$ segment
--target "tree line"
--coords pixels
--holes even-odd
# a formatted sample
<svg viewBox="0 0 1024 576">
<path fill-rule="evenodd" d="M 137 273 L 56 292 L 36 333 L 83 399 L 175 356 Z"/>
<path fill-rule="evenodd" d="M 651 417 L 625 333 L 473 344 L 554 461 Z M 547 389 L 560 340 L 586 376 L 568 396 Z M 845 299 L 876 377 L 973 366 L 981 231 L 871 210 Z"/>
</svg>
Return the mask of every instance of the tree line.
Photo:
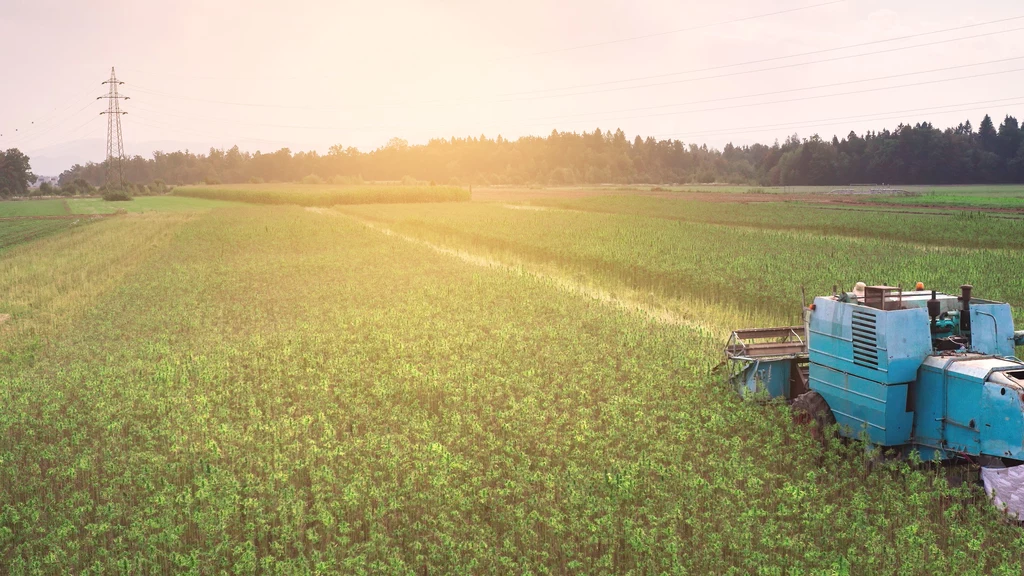
<svg viewBox="0 0 1024 576">
<path fill-rule="evenodd" d="M 793 134 L 782 142 L 736 146 L 728 144 L 720 150 L 670 139 L 658 140 L 652 137 L 628 139 L 623 131 L 553 132 L 546 137 L 527 136 L 512 141 L 499 137 L 438 138 L 423 145 L 412 145 L 396 137 L 378 149 L 366 152 L 350 147 L 332 146 L 327 154 L 290 151 L 287 147 L 270 153 L 212 149 L 206 154 L 187 151 L 153 153 L 153 158 L 132 157 L 125 164 L 126 179 L 139 184 L 161 181 L 170 184 L 318 181 L 344 183 L 364 180 L 398 180 L 408 177 L 445 184 L 567 185 L 609 183 L 699 183 L 726 182 L 768 186 L 791 185 L 843 185 L 853 183 L 928 184 L 1024 183 L 1024 135 L 1016 118 L 1008 115 L 997 128 L 987 114 L 976 131 L 968 121 L 943 131 L 926 122 L 857 135 L 852 131 L 844 138 L 823 139 L 816 135 L 802 139 Z M 74 166 L 60 176 L 60 187 L 79 181 L 95 186 L 103 185 L 106 169 L 102 162 Z"/>
</svg>

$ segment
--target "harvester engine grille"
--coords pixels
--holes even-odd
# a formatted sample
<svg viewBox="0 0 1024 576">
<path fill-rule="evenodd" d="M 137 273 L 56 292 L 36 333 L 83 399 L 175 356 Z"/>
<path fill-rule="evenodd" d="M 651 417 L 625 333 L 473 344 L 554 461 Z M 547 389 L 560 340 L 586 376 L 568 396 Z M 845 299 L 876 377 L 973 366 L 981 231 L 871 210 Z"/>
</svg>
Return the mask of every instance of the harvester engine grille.
<svg viewBox="0 0 1024 576">
<path fill-rule="evenodd" d="M 875 314 L 859 310 L 854 310 L 852 318 L 852 337 L 854 364 L 874 368 L 878 368 L 878 352 Z"/>
</svg>

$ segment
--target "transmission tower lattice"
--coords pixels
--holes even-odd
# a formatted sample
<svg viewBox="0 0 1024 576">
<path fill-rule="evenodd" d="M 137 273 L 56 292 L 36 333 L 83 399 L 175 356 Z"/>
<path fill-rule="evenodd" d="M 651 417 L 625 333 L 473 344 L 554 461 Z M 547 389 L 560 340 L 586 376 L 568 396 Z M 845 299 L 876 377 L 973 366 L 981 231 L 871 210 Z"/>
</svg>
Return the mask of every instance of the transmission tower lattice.
<svg viewBox="0 0 1024 576">
<path fill-rule="evenodd" d="M 118 190 L 124 190 L 124 176 L 123 172 L 124 154 L 121 121 L 121 115 L 128 113 L 120 110 L 120 101 L 129 99 L 129 97 L 118 94 L 118 86 L 124 83 L 117 79 L 114 68 L 112 66 L 110 79 L 101 83 L 109 85 L 109 91 L 107 95 L 97 97 L 97 99 L 108 99 L 108 110 L 99 114 L 108 116 L 107 136 L 106 173 L 106 183 L 109 188 L 116 176 Z"/>
</svg>

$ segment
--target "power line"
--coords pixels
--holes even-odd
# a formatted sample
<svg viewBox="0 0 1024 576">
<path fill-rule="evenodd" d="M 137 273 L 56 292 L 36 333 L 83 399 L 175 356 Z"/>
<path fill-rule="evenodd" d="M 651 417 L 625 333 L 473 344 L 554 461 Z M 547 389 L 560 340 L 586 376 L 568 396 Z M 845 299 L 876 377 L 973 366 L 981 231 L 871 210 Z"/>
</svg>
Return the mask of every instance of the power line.
<svg viewBox="0 0 1024 576">
<path fill-rule="evenodd" d="M 668 136 L 709 136 L 742 134 L 764 132 L 770 129 L 793 128 L 807 128 L 832 125 L 826 123 L 839 121 L 864 119 L 879 120 L 894 119 L 908 113 L 933 112 L 943 115 L 983 109 L 978 106 L 995 104 L 1010 105 L 1024 103 L 1024 96 L 1016 96 L 1007 98 L 959 103 L 938 106 L 879 112 L 868 114 L 843 116 L 830 118 L 800 121 L 792 123 L 772 124 L 704 131 L 655 134 L 650 136 L 657 138 Z M 157 125 L 136 121 L 137 124 L 159 129 L 168 129 L 219 139 L 224 137 L 203 132 L 199 132 L 161 123 Z M 236 142 L 252 141 L 268 143 L 278 145 L 288 145 L 287 142 L 247 137 L 239 137 Z M 948 108 L 958 109 L 941 111 Z M 968 105 L 972 108 L 962 108 Z"/>
<path fill-rule="evenodd" d="M 558 88 L 541 89 L 501 94 L 497 96 L 511 96 L 524 95 L 541 92 L 566 90 L 661 78 L 685 74 L 711 71 L 730 68 L 820 54 L 910 39 L 994 24 L 1024 19 L 1023 15 L 1013 17 L 903 36 L 799 53 L 790 55 L 773 57 L 715 66 L 685 70 L 677 72 L 654 75 Z M 983 35 L 949 39 L 940 42 L 918 45 L 900 49 L 905 49 L 929 46 L 941 43 L 945 43 L 1022 30 L 1017 28 L 1012 30 L 998 31 Z M 857 57 L 879 54 L 883 52 L 870 52 L 852 56 Z M 804 64 L 812 64 L 818 62 L 810 62 Z"/>
<path fill-rule="evenodd" d="M 989 32 L 975 35 L 843 56 L 748 70 L 662 82 L 558 94 L 545 94 L 532 96 L 484 101 L 479 103 L 507 103 L 589 95 L 689 83 L 768 72 L 909 50 L 1003 34 L 1022 31 L 1024 26 L 1012 29 Z M 1024 15 L 1011 18 L 979 24 L 861 44 L 823 50 L 790 56 L 784 56 L 746 62 L 630 79 L 609 81 L 583 85 L 578 87 L 602 86 L 612 84 L 673 76 L 704 71 L 711 71 L 770 61 L 845 49 L 870 44 L 892 41 L 1010 20 L 1024 19 Z M 157 91 L 133 84 L 128 84 L 136 91 L 163 97 L 226 105 L 318 111 L 335 111 L 335 108 L 237 102 L 207 99 L 178 95 Z M 447 101 L 440 100 L 395 104 L 409 106 L 416 105 L 452 103 L 466 103 L 480 100 L 480 98 Z M 512 95 L 575 89 L 575 86 L 505 94 Z"/>
<path fill-rule="evenodd" d="M 57 143 L 62 140 L 69 141 L 79 133 L 81 129 L 92 124 L 97 121 L 100 117 L 99 115 L 90 115 L 86 121 L 72 129 L 68 131 L 65 135 L 60 138 L 47 140 L 42 144 L 37 145 L 27 151 L 37 151 L 42 150 L 49 146 Z"/>
<path fill-rule="evenodd" d="M 567 121 L 571 124 L 616 121 L 737 109 L 834 97 L 859 94 L 929 85 L 1017 72 L 1024 69 L 1013 69 L 972 75 L 872 88 L 861 90 L 769 101 L 664 113 L 607 118 L 590 118 Z M 712 99 L 707 99 L 659 106 L 620 110 L 608 112 L 595 112 L 585 114 L 590 116 L 688 106 L 697 104 L 714 103 L 766 96 L 844 86 L 947 71 L 1019 60 L 1024 56 L 1019 56 L 976 63 L 944 67 L 922 71 L 904 73 L 814 86 Z M 581 115 L 560 116 L 535 118 L 518 125 L 527 127 L 548 126 L 553 121 L 564 120 Z M 237 125 L 254 126 L 261 125 L 237 121 Z M 491 126 L 500 129 L 507 126 Z M 281 126 L 300 128 L 296 126 Z M 387 128 L 377 128 L 382 131 Z"/>
<path fill-rule="evenodd" d="M 900 74 L 807 87 L 690 102 L 630 109 L 607 112 L 596 112 L 570 115 L 567 117 L 591 116 L 604 114 L 670 108 L 705 103 L 712 103 L 820 89 L 925 74 L 1017 60 L 1024 57 L 1015 57 L 1003 59 Z M 768 105 L 896 89 L 956 81 L 1016 72 L 1021 69 L 1015 69 L 967 76 L 868 89 L 841 93 L 810 96 L 798 98 L 754 103 L 716 108 L 709 108 L 621 118 L 605 119 L 582 119 L 576 122 L 606 121 L 705 112 Z M 740 72 L 742 74 L 768 71 L 787 67 L 807 65 L 822 62 L 826 62 L 909 49 L 1018 31 L 1024 28 L 1010 29 L 905 47 L 899 47 L 873 52 L 757 70 Z M 300 107 L 207 100 L 140 89 L 141 91 L 173 98 L 215 102 L 231 105 L 279 108 L 295 108 L 311 110 L 320 109 L 315 107 Z M 1020 19 L 1024 16 L 1020 16 L 943 30 L 916 34 L 899 38 L 899 39 L 936 34 L 942 32 Z M 241 123 L 245 125 L 303 129 L 320 129 L 331 130 L 335 128 L 321 126 L 302 126 L 290 125 Z M 816 51 L 816 53 L 826 52 L 864 45 L 898 40 L 894 38 L 844 47 Z M 720 77 L 725 75 L 704 78 L 686 79 L 678 82 L 687 82 Z M 793 57 L 794 56 L 770 58 L 752 62 L 760 62 Z M 615 89 L 629 89 L 642 88 L 648 86 L 630 86 Z M 535 119 L 546 120 L 565 118 L 555 116 Z M 151 113 L 174 115 L 169 113 L 150 110 Z M 565 94 L 555 96 L 573 96 L 587 93 Z M 733 64 L 713 68 L 726 68 L 740 65 Z M 213 121 L 231 122 L 223 119 L 209 119 Z M 657 87 L 668 83 L 652 84 Z"/>
<path fill-rule="evenodd" d="M 799 129 L 832 125 L 826 123 L 855 119 L 864 119 L 877 120 L 896 119 L 905 114 L 910 113 L 937 111 L 936 114 L 942 115 L 958 113 L 985 109 L 978 106 L 996 104 L 1007 105 L 1024 104 L 1024 96 L 1016 96 L 1008 98 L 960 103 L 931 107 L 899 110 L 860 115 L 856 115 L 801 121 L 792 123 L 772 124 L 696 132 L 682 132 L 655 134 L 649 136 L 656 138 L 671 136 L 697 136 L 736 135 L 765 132 L 771 129 Z M 184 129 L 168 125 L 161 126 L 150 124 L 136 120 L 137 124 L 159 129 L 168 128 L 179 131 L 220 139 L 223 137 L 207 133 Z M 287 142 L 247 137 L 240 137 L 234 142 L 254 141 L 287 146 Z M 938 111 L 946 108 L 959 108 L 954 110 Z"/>
<path fill-rule="evenodd" d="M 31 120 L 28 128 L 35 131 L 23 131 L 16 129 L 15 134 L 11 135 L 9 129 L 5 130 L 0 130 L 0 137 L 7 143 L 4 145 L 10 145 L 22 142 L 27 138 L 33 138 L 42 133 L 37 131 L 51 129 L 61 122 L 65 122 L 79 113 L 87 107 L 93 104 L 95 100 L 88 97 L 87 104 L 65 119 L 53 124 L 47 124 L 45 123 L 63 114 L 79 103 L 93 92 L 92 86 L 70 100 L 69 100 L 67 105 L 61 109 L 50 112 Z"/>
<path fill-rule="evenodd" d="M 832 0 L 827 2 L 734 19 L 674 30 L 589 44 L 567 47 L 532 53 L 499 57 L 490 61 L 508 60 L 523 57 L 570 51 L 669 35 L 747 21 L 801 11 L 845 2 L 847 0 Z M 191 75 L 163 72 L 157 73 L 141 69 L 126 68 L 122 68 L 135 73 L 152 76 L 171 76 L 188 79 L 217 80 L 229 80 L 233 81 L 246 80 L 246 77 L 230 77 L 222 75 L 207 76 Z M 304 77 L 300 75 L 294 76 L 274 76 L 283 79 L 298 79 Z M 1013 18 L 1001 20 L 962 27 L 977 26 L 1014 19 Z M 327 75 L 326 77 L 341 78 L 346 76 L 333 76 Z M 940 33 L 936 31 L 925 34 Z M 917 36 L 912 35 L 905 38 Z M 949 29 L 954 30 L 959 28 Z"/>
<path fill-rule="evenodd" d="M 180 132 L 189 133 L 216 139 L 224 139 L 223 136 L 181 127 L 162 120 L 150 117 L 142 116 L 145 121 L 156 124 L 144 124 L 136 120 L 135 122 L 145 126 L 158 129 L 170 129 Z M 276 145 L 280 144 L 289 145 L 284 141 L 251 137 L 241 137 L 245 140 L 250 141 L 258 141 Z M 239 126 L 260 126 L 256 124 L 250 124 L 241 122 L 234 123 Z M 136 114 L 133 118 L 140 118 Z"/>
<path fill-rule="evenodd" d="M 592 87 L 664 78 L 686 74 L 719 70 L 819 54 L 931 35 L 1007 21 L 1024 19 L 1024 15 L 1017 17 L 917 34 L 801 53 L 792 55 L 774 57 L 716 66 L 686 70 L 676 72 L 615 80 L 557 88 L 553 88 L 507 93 L 497 96 L 515 96 Z M 705 77 L 699 79 L 710 79 L 803 66 L 888 53 L 938 45 L 948 43 L 974 39 L 1024 30 L 1024 26 L 969 36 L 942 40 L 932 42 L 832 58 L 798 63 L 777 67 L 738 72 L 734 74 Z"/>
<path fill-rule="evenodd" d="M 998 34 L 1024 30 L 1024 26 L 1010 30 L 981 34 L 974 36 L 933 42 L 906 47 L 900 47 L 862 54 L 842 56 L 808 62 L 788 64 L 778 66 L 706 76 L 631 86 L 626 86 L 561 94 L 554 94 L 512 99 L 492 101 L 496 103 L 517 102 L 607 93 L 688 83 L 746 75 L 756 73 L 774 71 L 805 66 L 815 64 L 832 62 L 851 59 L 860 57 L 894 52 L 924 47 L 955 41 L 973 39 Z"/>
<path fill-rule="evenodd" d="M 585 49 L 658 37 L 693 31 L 769 17 L 837 4 L 845 2 L 845 0 L 832 0 L 832 1 L 750 16 L 662 32 L 624 38 L 601 42 L 573 46 L 498 58 L 493 61 L 500 61 L 518 58 L 552 54 Z"/>
<path fill-rule="evenodd" d="M 977 106 L 984 104 L 996 104 L 1009 105 L 1024 104 L 1024 95 L 1015 97 L 984 101 L 979 101 L 924 108 L 910 109 L 861 115 L 838 117 L 823 119 L 802 121 L 793 123 L 764 125 L 699 132 L 654 134 L 649 136 L 656 138 L 671 136 L 689 135 L 694 136 L 739 135 L 766 132 L 770 129 L 779 129 L 783 127 L 790 129 L 798 129 L 831 126 L 830 122 L 853 119 L 869 119 L 874 121 L 900 118 L 904 114 L 915 112 L 932 111 L 960 107 L 959 109 L 934 112 L 939 115 L 945 115 L 980 110 L 985 110 Z M 263 140 L 261 141 L 282 145 L 288 145 L 284 142 Z M 246 138 L 242 137 L 238 141 L 258 141 L 261 139 Z M 971 108 L 961 108 L 964 106 L 975 106 Z"/>
<path fill-rule="evenodd" d="M 720 136 L 732 136 L 762 133 L 775 130 L 766 128 L 765 130 L 748 130 L 738 131 L 720 134 L 710 134 Z M 959 114 L 965 112 L 984 110 L 984 108 L 963 108 L 965 109 L 952 110 L 933 113 L 939 116 L 953 114 Z M 790 126 L 789 129 L 821 128 L 822 127 L 832 126 L 835 124 L 829 123 L 814 124 L 797 126 Z M 873 118 L 872 121 L 897 120 L 904 116 L 886 116 L 882 117 Z M 1017 100 L 1006 104 L 1019 104 L 1024 103 L 1024 100 Z"/>
<path fill-rule="evenodd" d="M 294 109 L 307 110 L 336 110 L 329 108 L 323 108 L 303 106 L 251 103 L 235 102 L 198 98 L 190 96 L 185 96 L 170 94 L 150 89 L 134 84 L 128 84 L 133 90 L 147 94 L 185 100 L 190 100 L 200 102 L 249 107 L 272 108 Z"/>
<path fill-rule="evenodd" d="M 159 110 L 155 110 L 139 106 L 137 98 L 133 107 L 135 110 L 160 115 L 219 123 L 240 125 L 256 127 L 284 128 L 318 130 L 396 130 L 402 128 L 395 126 L 388 127 L 376 126 L 372 127 L 348 125 L 344 127 L 317 125 L 303 125 L 277 124 L 257 122 L 247 122 L 234 120 L 226 118 L 220 118 L 200 117 L 189 114 L 180 114 Z"/>
<path fill-rule="evenodd" d="M 867 114 L 845 116 L 795 122 L 799 124 L 867 119 L 883 115 L 918 113 L 935 111 L 950 108 L 969 106 L 976 107 L 982 105 L 1011 105 L 1024 98 L 1024 96 L 1016 96 L 1012 97 L 992 100 L 976 101 L 938 106 L 897 110 Z M 706 136 L 725 135 L 734 133 L 738 130 L 750 129 L 794 127 L 794 123 L 783 123 L 781 124 L 769 124 L 753 126 L 746 126 L 742 128 L 731 128 L 690 132 L 679 132 L 656 134 L 650 135 L 656 138 L 670 136 Z M 977 108 L 963 110 L 949 111 L 954 112 L 976 110 Z"/>
<path fill-rule="evenodd" d="M 1022 15 L 954 27 L 841 46 L 804 52 L 795 54 L 758 59 L 701 68 L 696 68 L 674 72 L 553 88 L 547 88 L 495 94 L 491 97 L 519 96 L 547 92 L 568 90 L 655 79 L 693 73 L 706 72 L 821 54 L 899 41 L 974 28 L 1024 19 Z M 966 40 L 1018 31 L 1024 28 L 1015 28 L 1007 30 L 995 31 L 978 35 L 948 39 L 940 41 L 893 49 L 852 55 L 842 58 L 854 58 Z M 129 69 L 141 74 L 156 76 L 172 76 L 193 79 L 245 81 L 254 77 L 195 76 L 170 73 L 156 73 L 143 70 Z M 830 59 L 796 64 L 800 66 L 835 61 Z M 486 97 L 487 96 L 457 100 L 463 102 Z M 417 103 L 388 103 L 388 105 L 405 105 Z M 444 101 L 434 100 L 418 103 L 438 103 Z M 748 73 L 758 72 L 764 70 L 755 70 Z M 343 76 L 324 76 L 339 78 Z M 295 76 L 286 78 L 302 78 Z"/>
<path fill-rule="evenodd" d="M 738 96 L 724 97 L 663 105 L 624 109 L 608 112 L 580 113 L 576 114 L 535 118 L 535 120 L 552 120 L 565 119 L 580 116 L 590 116 L 604 114 L 642 111 L 669 108 L 690 105 L 776 95 L 780 94 L 836 87 L 920 75 L 1008 62 L 1024 59 L 1024 56 L 1013 57 L 960 65 L 944 67 L 920 71 L 908 72 L 883 76 L 825 84 L 814 86 L 756 93 Z"/>
<path fill-rule="evenodd" d="M 691 132 L 682 132 L 655 134 L 650 136 L 657 138 L 670 136 L 697 137 L 735 135 L 764 132 L 770 130 L 810 128 L 833 125 L 825 123 L 853 120 L 868 120 L 875 121 L 879 120 L 898 119 L 909 113 L 915 113 L 928 112 L 941 115 L 983 110 L 980 105 L 989 105 L 998 104 L 1004 106 L 1014 105 L 1024 103 L 1024 96 L 1017 96 L 1009 98 L 954 104 L 942 106 L 891 111 L 860 115 L 838 117 L 789 123 L 773 124 Z M 956 108 L 958 109 L 939 111 L 946 108 Z"/>
<path fill-rule="evenodd" d="M 134 119 L 132 123 L 160 130 L 169 130 L 206 137 L 214 139 L 225 139 L 221 136 L 181 127 L 150 119 L 145 122 Z M 238 140 L 245 141 L 262 142 L 270 144 L 289 146 L 288 142 L 258 138 L 250 137 L 238 137 Z"/>
<path fill-rule="evenodd" d="M 92 107 L 95 103 L 95 99 L 90 99 L 86 104 L 62 120 L 48 125 L 40 127 L 42 131 L 27 133 L 8 141 L 7 146 L 13 145 L 23 146 L 48 133 L 79 115 L 88 108 Z"/>
<path fill-rule="evenodd" d="M 956 77 L 850 91 L 763 102 L 757 102 L 718 107 L 651 114 L 571 120 L 581 114 L 561 116 L 541 117 L 530 119 L 515 126 L 531 128 L 541 126 L 549 126 L 554 122 L 564 120 L 569 124 L 579 124 L 593 122 L 607 122 L 739 109 L 836 97 L 907 88 L 986 77 L 1022 71 L 1022 69 L 1014 69 Z M 963 65 L 946 67 L 929 70 L 815 86 L 771 92 L 757 93 L 739 96 L 700 100 L 666 105 L 602 112 L 587 113 L 588 116 L 659 109 L 766 96 L 790 92 L 813 90 L 917 75 L 1023 59 L 1024 56 Z M 504 129 L 508 127 L 493 125 L 486 128 Z"/>
<path fill-rule="evenodd" d="M 752 107 L 804 101 L 841 96 L 847 96 L 889 90 L 921 86 L 972 79 L 1019 72 L 1024 72 L 1024 68 L 1017 68 L 1008 70 L 971 75 L 954 78 L 942 79 L 892 86 L 882 87 L 832 94 L 816 95 L 784 100 L 778 100 L 767 102 L 752 103 L 713 108 L 708 108 L 692 110 L 626 117 L 573 121 L 569 123 L 596 122 L 603 122 L 687 114 L 738 109 Z M 541 124 L 533 124 L 530 126 L 537 126 Z"/>
</svg>

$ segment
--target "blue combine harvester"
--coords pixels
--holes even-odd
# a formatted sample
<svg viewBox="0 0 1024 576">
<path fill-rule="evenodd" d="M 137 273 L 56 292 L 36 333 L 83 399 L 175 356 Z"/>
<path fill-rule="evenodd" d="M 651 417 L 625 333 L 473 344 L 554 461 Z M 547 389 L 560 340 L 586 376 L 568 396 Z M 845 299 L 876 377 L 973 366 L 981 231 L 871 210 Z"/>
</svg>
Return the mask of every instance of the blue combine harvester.
<svg viewBox="0 0 1024 576">
<path fill-rule="evenodd" d="M 796 421 L 818 423 L 816 430 L 837 422 L 842 436 L 867 438 L 871 443 L 906 453 L 916 449 L 923 460 L 965 458 L 993 466 L 1024 465 L 1024 362 L 1015 357 L 1015 346 L 1024 344 L 1024 331 L 1015 332 L 1009 304 L 973 298 L 971 285 L 962 286 L 960 296 L 919 289 L 908 292 L 890 286 L 865 286 L 859 282 L 854 291 L 816 298 L 805 310 L 804 326 L 734 331 L 726 348 L 734 382 L 744 391 L 765 391 L 769 396 L 790 399 Z"/>
</svg>

